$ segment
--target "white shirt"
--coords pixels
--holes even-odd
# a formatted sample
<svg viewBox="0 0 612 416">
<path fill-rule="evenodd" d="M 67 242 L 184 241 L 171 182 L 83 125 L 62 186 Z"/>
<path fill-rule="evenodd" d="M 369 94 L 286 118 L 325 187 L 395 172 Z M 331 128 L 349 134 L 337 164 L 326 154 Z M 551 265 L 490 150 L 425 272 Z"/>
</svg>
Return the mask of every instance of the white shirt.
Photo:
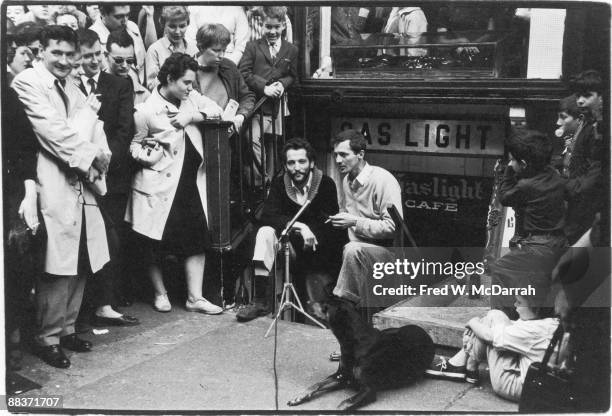
<svg viewBox="0 0 612 416">
<path fill-rule="evenodd" d="M 91 94 L 94 91 L 91 91 L 91 86 L 89 82 L 90 77 L 88 77 L 85 75 L 81 75 L 80 77 L 83 84 L 87 92 L 87 95 Z M 94 75 L 94 76 L 90 78 L 93 79 L 95 83 L 95 84 L 96 89 L 99 83 L 99 78 L 100 72 L 99 72 Z"/>
<path fill-rule="evenodd" d="M 275 58 L 278 53 L 279 53 L 282 41 L 279 38 L 276 43 L 272 44 L 273 43 L 268 42 L 270 54 L 272 58 Z"/>
<path fill-rule="evenodd" d="M 304 205 L 307 199 L 311 185 L 312 179 L 312 171 L 311 173 L 310 171 L 308 180 L 305 186 L 301 189 L 295 184 L 293 180 L 291 181 L 292 185 L 296 192 L 296 198 L 299 205 Z"/>
</svg>

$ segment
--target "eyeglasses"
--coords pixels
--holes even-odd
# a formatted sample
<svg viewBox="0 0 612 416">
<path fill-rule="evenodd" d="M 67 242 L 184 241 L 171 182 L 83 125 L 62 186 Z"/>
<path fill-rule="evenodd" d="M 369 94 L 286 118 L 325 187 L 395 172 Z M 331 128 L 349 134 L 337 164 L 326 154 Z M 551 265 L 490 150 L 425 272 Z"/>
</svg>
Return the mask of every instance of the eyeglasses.
<svg viewBox="0 0 612 416">
<path fill-rule="evenodd" d="M 132 57 L 132 58 L 115 57 L 112 55 L 107 55 L 111 57 L 116 64 L 121 65 L 125 62 L 124 61 L 129 65 L 135 65 L 136 63 L 136 59 Z"/>
</svg>

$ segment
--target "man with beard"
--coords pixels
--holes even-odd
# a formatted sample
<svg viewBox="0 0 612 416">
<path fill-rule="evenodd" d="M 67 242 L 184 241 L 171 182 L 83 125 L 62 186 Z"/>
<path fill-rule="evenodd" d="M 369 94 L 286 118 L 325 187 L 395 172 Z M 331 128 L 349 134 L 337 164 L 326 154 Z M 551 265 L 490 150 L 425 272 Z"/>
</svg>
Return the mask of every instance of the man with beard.
<svg viewBox="0 0 612 416">
<path fill-rule="evenodd" d="M 312 201 L 294 225 L 290 238 L 293 256 L 291 268 L 298 291 L 306 285 L 306 276 L 316 276 L 322 280 L 328 279 L 330 283 L 318 281 L 320 285 L 328 286 L 329 292 L 335 283 L 328 277 L 337 275 L 342 248 L 347 239 L 345 230 L 334 229 L 328 220 L 330 214 L 338 212 L 338 206 L 336 189 L 334 181 L 315 167 L 315 152 L 309 142 L 300 138 L 295 138 L 288 141 L 283 148 L 282 152 L 285 168 L 284 175 L 275 177 L 273 181 L 261 215 L 261 227 L 257 233 L 253 258 L 255 291 L 252 303 L 237 313 L 237 320 L 243 322 L 251 320 L 269 313 L 269 306 L 265 294 L 279 246 L 278 237 L 287 224 L 307 201 Z M 326 290 L 320 286 L 317 290 Z"/>
</svg>

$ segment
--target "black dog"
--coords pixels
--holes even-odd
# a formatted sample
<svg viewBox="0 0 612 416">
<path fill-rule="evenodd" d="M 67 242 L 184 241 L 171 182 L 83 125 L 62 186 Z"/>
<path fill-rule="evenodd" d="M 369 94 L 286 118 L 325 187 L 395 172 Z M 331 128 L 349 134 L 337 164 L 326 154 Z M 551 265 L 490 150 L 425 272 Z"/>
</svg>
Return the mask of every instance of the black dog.
<svg viewBox="0 0 612 416">
<path fill-rule="evenodd" d="M 420 327 L 413 325 L 379 331 L 365 323 L 356 308 L 348 301 L 335 297 L 321 303 L 321 310 L 325 315 L 333 333 L 340 344 L 341 356 L 339 367 L 335 373 L 310 387 L 301 395 L 288 402 L 288 406 L 295 406 L 312 399 L 317 394 L 352 386 L 358 388 L 358 393 L 339 404 L 339 410 L 353 410 L 375 401 L 378 390 L 408 383 L 420 378 L 432 362 L 434 355 L 434 345 L 430 336 Z"/>
</svg>

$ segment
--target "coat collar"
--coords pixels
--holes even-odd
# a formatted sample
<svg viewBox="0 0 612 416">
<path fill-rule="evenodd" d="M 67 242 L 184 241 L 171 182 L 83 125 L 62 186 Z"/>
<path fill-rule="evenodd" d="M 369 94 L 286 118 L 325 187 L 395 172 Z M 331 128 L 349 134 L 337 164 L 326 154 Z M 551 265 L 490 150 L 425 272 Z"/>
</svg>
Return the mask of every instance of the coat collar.
<svg viewBox="0 0 612 416">
<path fill-rule="evenodd" d="M 311 172 L 310 185 L 307 199 L 312 201 L 316 196 L 318 192 L 322 179 L 323 175 L 322 171 L 315 167 Z M 288 173 L 286 171 L 283 177 L 283 179 L 287 195 L 291 200 L 297 204 L 299 204 L 297 200 L 296 191 L 292 181 Z"/>
<path fill-rule="evenodd" d="M 55 81 L 57 78 L 46 68 L 42 62 L 37 62 L 33 64 L 33 68 L 36 72 L 47 88 L 55 88 Z"/>
</svg>

